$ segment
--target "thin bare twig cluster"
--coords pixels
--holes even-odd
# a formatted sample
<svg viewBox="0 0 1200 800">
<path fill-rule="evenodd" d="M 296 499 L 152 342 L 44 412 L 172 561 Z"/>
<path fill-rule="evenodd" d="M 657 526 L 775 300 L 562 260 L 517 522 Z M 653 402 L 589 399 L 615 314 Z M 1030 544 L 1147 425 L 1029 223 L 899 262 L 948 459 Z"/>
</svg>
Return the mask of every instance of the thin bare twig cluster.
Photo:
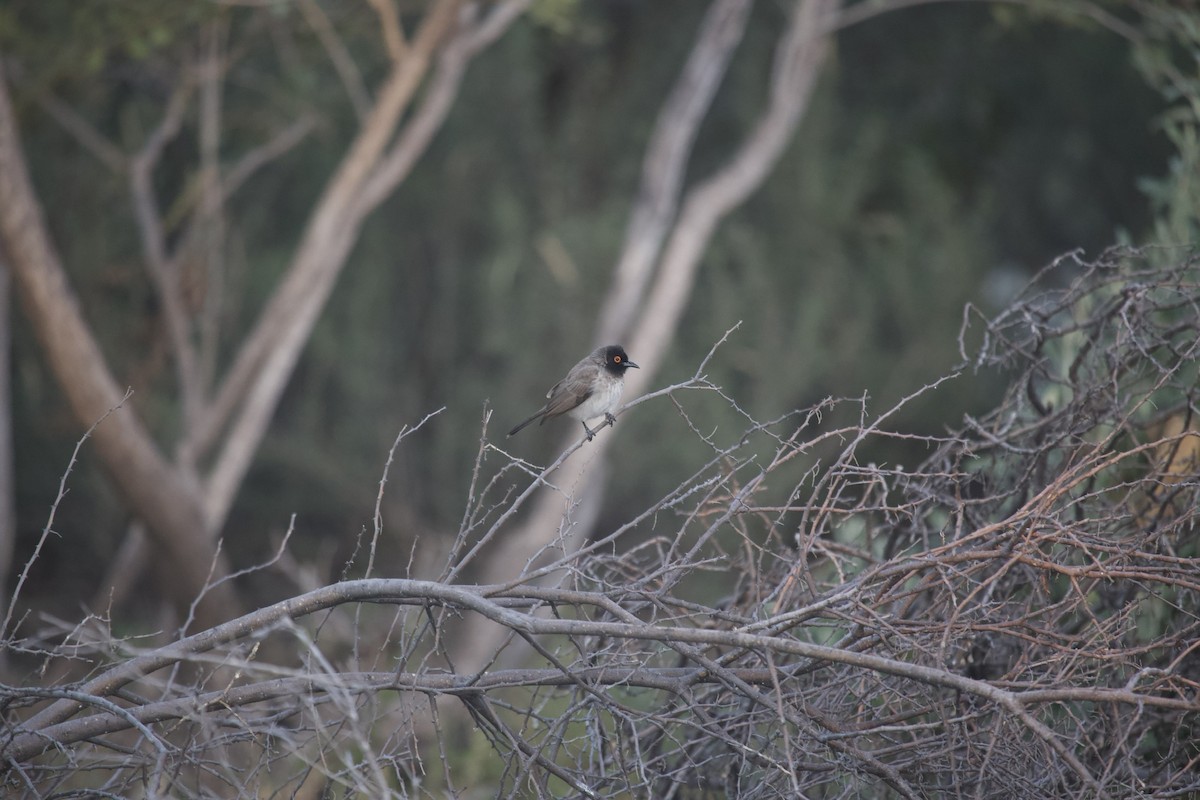
<svg viewBox="0 0 1200 800">
<path fill-rule="evenodd" d="M 892 411 L 845 426 L 831 424 L 841 403 L 830 402 L 764 424 L 752 420 L 729 441 L 697 424 L 696 397 L 735 404 L 700 374 L 666 394 L 712 456 L 651 506 L 571 550 L 574 488 L 484 442 L 461 533 L 438 580 L 367 577 L 326 586 L 165 646 L 117 638 L 95 618 L 76 625 L 25 622 L 4 639 L 11 658 L 44 667 L 24 685 L 0 687 L 6 727 L 0 744 L 5 794 L 18 797 L 114 796 L 483 797 L 1039 797 L 1184 797 L 1200 789 L 1200 545 L 1196 525 L 1200 440 L 1195 392 L 1200 349 L 1200 269 L 1195 259 L 1162 251 L 1114 250 L 1093 262 L 1065 256 L 995 319 L 969 308 L 962 337 L 965 365 L 945 380 L 991 380 L 998 386 L 995 409 L 940 435 L 918 436 L 889 428 Z M 532 493 L 527 487 L 562 493 L 561 537 L 507 584 L 462 584 L 482 538 L 500 535 Z M 487 620 L 505 633 L 477 671 L 455 669 L 465 617 Z M 912 468 L 870 462 L 878 444 L 898 441 L 925 447 L 926 459 Z"/>
</svg>

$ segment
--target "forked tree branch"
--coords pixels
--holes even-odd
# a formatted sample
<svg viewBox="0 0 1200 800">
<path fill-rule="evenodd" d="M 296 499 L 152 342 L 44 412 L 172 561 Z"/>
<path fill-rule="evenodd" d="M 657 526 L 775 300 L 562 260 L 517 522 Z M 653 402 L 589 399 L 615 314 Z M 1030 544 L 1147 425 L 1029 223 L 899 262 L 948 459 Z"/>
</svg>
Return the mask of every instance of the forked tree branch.
<svg viewBox="0 0 1200 800">
<path fill-rule="evenodd" d="M 476 5 L 469 5 L 464 10 L 459 29 L 439 53 L 436 67 L 428 83 L 419 106 L 382 159 L 376 172 L 365 183 L 358 203 L 359 213 L 366 214 L 376 208 L 405 180 L 444 122 L 459 91 L 462 79 L 472 59 L 494 42 L 528 9 L 532 0 L 504 0 L 493 5 L 482 19 L 477 19 L 480 12 Z"/>
<path fill-rule="evenodd" d="M 190 426 L 200 413 L 203 390 L 198 370 L 191 321 L 184 304 L 178 267 L 169 257 L 164 226 L 159 211 L 153 176 L 166 145 L 179 134 L 184 115 L 196 87 L 194 71 L 190 68 L 169 99 L 162 118 L 147 138 L 141 149 L 130 158 L 128 176 L 136 221 L 142 245 L 144 264 L 161 304 L 163 318 L 175 363 L 185 428 Z"/>
<path fill-rule="evenodd" d="M 357 65 L 326 14 L 316 0 L 299 0 L 298 5 L 302 15 L 316 34 L 322 46 L 325 50 L 343 86 L 360 123 L 364 121 L 369 113 L 372 101 Z"/>
<path fill-rule="evenodd" d="M 397 579 L 370 579 L 336 584 L 284 601 L 124 663 L 82 685 L 44 711 L 12 730 L 10 739 L 0 746 L 0 758 L 22 762 L 55 747 L 72 745 L 97 735 L 129 727 L 135 720 L 143 724 L 183 718 L 198 709 L 228 709 L 272 699 L 298 686 L 325 692 L 320 678 L 286 679 L 222 690 L 198 697 L 146 705 L 131 714 L 99 714 L 71 723 L 68 719 L 89 704 L 84 698 L 106 698 L 147 675 L 280 624 L 345 604 L 370 602 L 460 609 L 478 614 L 510 630 L 537 637 L 596 637 L 662 643 L 674 647 L 701 645 L 844 665 L 980 697 L 1013 715 L 1035 735 L 1055 746 L 1056 736 L 1028 710 L 1048 703 L 1077 700 L 1200 711 L 1200 704 L 1182 698 L 1158 697 L 1129 690 L 1085 689 L 1073 692 L 1002 688 L 951 671 L 858 651 L 805 642 L 790 637 L 632 621 L 614 622 L 548 618 L 518 609 L 536 607 L 556 596 L 551 590 L 526 594 L 519 589 L 497 592 L 495 587 L 461 586 Z M 505 670 L 486 677 L 474 675 L 338 674 L 333 684 L 360 692 L 388 689 L 470 695 L 503 686 L 576 684 L 645 686 L 663 688 L 714 681 L 713 664 L 705 664 L 700 650 L 683 649 L 690 660 L 702 662 L 703 669 L 595 670 Z M 562 599 L 573 606 L 608 607 L 606 595 L 574 591 Z M 775 669 L 733 670 L 738 679 L 768 685 L 778 680 Z M 1059 753 L 1096 789 L 1093 776 L 1063 747 Z M 10 698 L 23 696 L 20 689 L 7 689 Z"/>
<path fill-rule="evenodd" d="M 95 421 L 120 404 L 123 393 L 106 367 L 107 362 L 84 319 L 45 224 L 43 214 L 28 175 L 2 64 L 0 64 L 0 239 L 23 304 L 48 363 L 78 420 Z M 185 608 L 204 586 L 216 552 L 206 536 L 197 498 L 171 468 L 132 409 L 124 405 L 94 432 L 95 447 L 119 490 L 145 520 L 156 542 L 167 554 L 176 578 L 169 587 L 175 602 Z M 200 624 L 211 624 L 236 614 L 237 603 L 229 586 L 210 594 L 200 610 Z"/>
<path fill-rule="evenodd" d="M 128 161 L 126 155 L 120 148 L 101 133 L 88 121 L 67 104 L 48 91 L 36 93 L 34 100 L 37 104 L 41 108 L 98 160 L 116 174 L 123 175 L 128 171 Z"/>
<path fill-rule="evenodd" d="M 691 291 L 701 258 L 718 224 L 760 187 L 788 144 L 807 105 L 828 47 L 819 23 L 838 8 L 840 0 L 798 0 L 775 53 L 767 108 L 737 151 L 719 171 L 688 192 L 664 250 L 662 260 L 642 313 L 630 337 L 630 352 L 636 353 L 643 370 L 631 375 L 630 390 L 638 393 L 660 366 Z"/>
<path fill-rule="evenodd" d="M 1200 261 L 1155 268 L 1144 253 L 1121 250 L 1091 264 L 1067 257 L 1009 311 L 981 322 L 987 340 L 974 361 L 1012 377 L 993 410 L 941 435 L 924 436 L 886 428 L 895 408 L 870 419 L 861 400 L 829 401 L 759 423 L 697 369 L 694 383 L 634 401 L 649 409 L 669 399 L 708 455 L 670 490 L 570 553 L 554 542 L 534 553 L 521 575 L 496 585 L 395 579 L 355 579 L 319 588 L 160 648 L 143 649 L 92 626 L 52 626 L 6 642 L 32 655 L 69 656 L 93 672 L 70 686 L 0 687 L 10 723 L 0 742 L 0 784 L 34 796 L 70 776 L 116 788 L 159 773 L 185 794 L 192 769 L 241 793 L 276 791 L 313 769 L 373 797 L 391 769 L 412 776 L 437 747 L 449 794 L 458 779 L 447 755 L 463 749 L 447 726 L 449 708 L 462 707 L 504 761 L 500 797 L 556 779 L 596 798 L 669 796 L 681 786 L 719 787 L 727 795 L 763 800 L 832 794 L 917 798 L 950 794 L 1064 797 L 1178 797 L 1196 790 L 1194 747 L 1170 735 L 1200 714 L 1195 678 L 1200 562 L 1192 544 L 1200 510 L 1200 413 L 1192 386 L 1200 356 Z M 486 445 L 475 468 L 460 538 L 446 569 L 472 564 L 511 529 L 517 510 L 554 476 Z M 506 635 L 482 666 L 457 661 L 459 636 L 478 630 L 476 616 Z M 698 401 L 715 399 L 746 423 L 745 431 L 713 435 L 691 418 Z M 869 449 L 905 442 L 929 455 L 914 467 L 873 464 Z M 215 756 L 239 740 L 265 768 L 248 775 Z M 279 636 L 298 645 L 301 658 L 285 663 L 264 657 L 266 641 Z M 381 479 L 372 548 L 386 546 Z M 1055 386 L 1056 408 L 1030 395 L 1035 393 Z"/>
<path fill-rule="evenodd" d="M 408 46 L 400 20 L 393 0 L 368 0 L 378 16 L 381 26 L 382 33 L 389 56 L 396 63 L 403 61 L 407 54 Z"/>
<path fill-rule="evenodd" d="M 613 283 L 599 316 L 597 342 L 623 341 L 638 312 L 663 243 L 675 220 L 689 157 L 699 129 L 724 76 L 736 47 L 741 41 L 752 4 L 749 0 L 717 0 L 709 8 L 684 67 L 656 120 L 643 160 L 640 185 L 626 230 L 624 242 L 613 275 Z"/>
<path fill-rule="evenodd" d="M 718 223 L 759 186 L 793 134 L 806 105 L 827 46 L 818 29 L 819 20 L 838 5 L 838 0 L 798 0 L 776 49 L 768 104 L 753 129 L 721 171 L 687 193 L 680 216 L 673 221 L 650 294 L 630 334 L 629 350 L 642 368 L 626 374 L 626 391 L 634 395 L 644 392 L 670 347 L 680 314 L 693 286 L 700 259 Z M 565 553 L 575 552 L 591 526 L 574 522 L 567 531 L 561 530 L 567 508 L 579 521 L 586 520 L 600 494 L 602 467 L 612 438 L 604 435 L 588 446 L 588 458 L 565 461 L 554 477 L 559 491 L 542 493 L 517 532 L 509 533 L 490 555 L 480 581 L 501 584 L 527 569 L 534 554 L 553 541 L 561 540 Z M 737 7 L 722 7 L 707 18 L 704 32 L 694 47 L 703 54 L 690 61 L 672 95 L 679 106 L 671 110 L 697 125 L 739 33 Z M 490 662 L 506 633 L 479 617 L 468 622 L 474 628 L 458 639 L 453 663 L 477 669 Z M 657 186 L 656 210 L 635 218 L 631 224 L 646 225 L 650 244 L 659 234 L 652 233 L 670 211 L 672 187 L 682 174 L 682 160 L 672 163 L 663 178 L 644 176 L 644 185 Z M 609 290 L 615 296 L 644 281 L 645 258 L 654 248 L 638 259 L 630 257 L 630 266 L 641 260 L 642 270 L 633 269 Z M 689 135 L 670 144 L 654 140 L 675 159 L 683 159 L 689 151 Z M 714 68 L 705 72 L 695 62 L 705 57 L 715 60 Z M 661 165 L 647 158 L 643 169 L 657 170 Z M 689 90 L 699 72 L 704 72 L 707 79 Z M 589 467 L 593 471 L 585 482 L 583 475 Z"/>
<path fill-rule="evenodd" d="M 215 526 L 223 520 L 263 435 L 297 359 L 340 273 L 366 214 L 371 210 L 358 202 L 364 186 L 379 164 L 401 116 L 424 79 L 432 58 L 456 24 L 460 3 L 456 0 L 438 0 L 427 12 L 403 61 L 395 64 L 378 94 L 375 106 L 319 200 L 287 272 L 240 349 L 214 400 L 184 446 L 197 458 L 216 442 L 227 422 L 233 418 L 206 484 L 206 516 Z"/>
</svg>

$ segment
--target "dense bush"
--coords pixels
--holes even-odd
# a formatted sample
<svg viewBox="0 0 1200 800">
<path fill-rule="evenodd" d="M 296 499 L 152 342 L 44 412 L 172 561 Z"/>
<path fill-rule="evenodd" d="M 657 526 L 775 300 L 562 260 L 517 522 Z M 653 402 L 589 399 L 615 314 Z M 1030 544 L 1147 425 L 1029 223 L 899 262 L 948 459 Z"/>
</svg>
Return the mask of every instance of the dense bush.
<svg viewBox="0 0 1200 800">
<path fill-rule="evenodd" d="M 47 678 L 4 689 L 3 785 L 11 797 L 62 797 L 83 790 L 177 796 L 290 793 L 300 796 L 439 797 L 452 788 L 470 797 L 929 797 L 1175 797 L 1200 790 L 1196 728 L 1200 720 L 1200 540 L 1196 536 L 1200 442 L 1196 388 L 1200 351 L 1200 261 L 1180 251 L 1162 268 L 1162 251 L 1121 249 L 1088 263 L 1075 254 L 1059 260 L 1008 309 L 991 319 L 969 312 L 961 339 L 967 364 L 922 393 L 1000 369 L 1008 386 L 991 411 L 939 436 L 920 437 L 930 456 L 914 467 L 866 463 L 858 455 L 872 439 L 913 438 L 888 424 L 897 409 L 836 430 L 822 421 L 833 400 L 762 423 L 752 420 L 733 438 L 693 431 L 710 453 L 664 497 L 567 555 L 551 546 L 510 584 L 478 587 L 445 581 L 496 539 L 537 486 L 553 490 L 554 473 L 511 458 L 485 441 L 461 535 L 437 581 L 368 578 L 332 584 L 162 648 L 114 637 L 100 619 L 58 628 L 30 619 L 6 645 L 10 658 L 68 665 L 73 680 Z M 482 615 L 509 633 L 481 673 L 456 671 L 454 635 L 462 616 Z M 738 404 L 700 375 L 668 392 L 682 418 L 708 399 Z M 463 741 L 467 717 L 491 744 L 491 757 Z M 798 479 L 779 484 L 794 461 L 809 463 Z M 357 558 L 373 558 L 382 528 Z M 289 569 L 286 545 L 273 567 Z"/>
</svg>

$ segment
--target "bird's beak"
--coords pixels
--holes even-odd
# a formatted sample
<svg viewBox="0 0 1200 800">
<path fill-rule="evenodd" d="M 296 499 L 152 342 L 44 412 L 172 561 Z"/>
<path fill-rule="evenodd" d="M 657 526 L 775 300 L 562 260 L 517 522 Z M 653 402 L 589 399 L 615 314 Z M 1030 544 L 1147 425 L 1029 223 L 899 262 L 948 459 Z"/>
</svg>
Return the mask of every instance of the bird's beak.
<svg viewBox="0 0 1200 800">
<path fill-rule="evenodd" d="M 630 360 L 626 360 L 625 365 L 630 368 L 640 368 L 639 365 L 638 365 Z"/>
</svg>

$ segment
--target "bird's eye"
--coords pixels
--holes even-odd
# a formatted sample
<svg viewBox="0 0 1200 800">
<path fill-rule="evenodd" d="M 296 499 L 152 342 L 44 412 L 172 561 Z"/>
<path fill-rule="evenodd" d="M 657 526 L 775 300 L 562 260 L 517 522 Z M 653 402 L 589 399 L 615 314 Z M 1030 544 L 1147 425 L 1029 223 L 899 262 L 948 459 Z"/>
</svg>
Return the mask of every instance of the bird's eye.
<svg viewBox="0 0 1200 800">
<path fill-rule="evenodd" d="M 616 355 L 618 356 L 613 356 L 613 362 L 617 364 L 621 363 L 622 358 L 620 357 L 622 356 Z"/>
</svg>

